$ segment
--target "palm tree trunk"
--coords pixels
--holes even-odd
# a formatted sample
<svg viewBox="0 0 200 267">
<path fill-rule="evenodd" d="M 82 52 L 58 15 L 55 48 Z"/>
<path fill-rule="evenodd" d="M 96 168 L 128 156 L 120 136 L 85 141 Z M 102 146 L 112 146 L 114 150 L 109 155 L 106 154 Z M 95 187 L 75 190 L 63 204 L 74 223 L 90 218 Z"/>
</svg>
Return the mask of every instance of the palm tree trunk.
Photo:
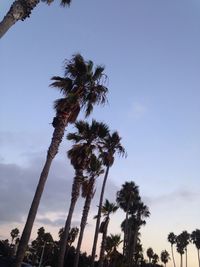
<svg viewBox="0 0 200 267">
<path fill-rule="evenodd" d="M 182 267 L 182 254 L 180 254 L 180 267 Z"/>
<path fill-rule="evenodd" d="M 16 267 L 21 267 L 21 263 L 23 260 L 24 256 L 28 243 L 31 233 L 34 221 L 36 216 L 40 201 L 44 188 L 47 179 L 51 164 L 58 151 L 58 149 L 64 135 L 65 128 L 67 125 L 68 119 L 70 115 L 70 112 L 68 115 L 59 119 L 59 124 L 54 130 L 52 138 L 51 143 L 48 150 L 45 164 L 41 173 L 40 177 L 34 197 L 31 205 L 23 232 L 20 240 L 18 249 L 15 262 L 13 266 Z"/>
<path fill-rule="evenodd" d="M 80 188 L 81 184 L 80 177 L 82 177 L 82 170 L 77 170 L 76 173 L 72 187 L 72 191 L 71 200 L 69 211 L 65 225 L 64 231 L 60 242 L 60 251 L 58 259 L 58 267 L 63 267 L 64 265 L 65 255 L 67 244 L 67 243 L 72 217 L 76 203 L 80 193 Z"/>
<path fill-rule="evenodd" d="M 17 21 L 21 20 L 25 20 L 28 16 L 29 17 L 32 11 L 40 1 L 38 0 L 16 0 L 11 6 L 9 10 L 6 15 L 0 23 L 0 39 Z"/>
<path fill-rule="evenodd" d="M 95 179 L 92 177 L 89 182 L 90 183 L 91 189 L 87 196 L 86 197 L 84 206 L 83 211 L 81 222 L 80 228 L 80 232 L 78 241 L 76 249 L 76 253 L 74 263 L 74 267 L 78 267 L 80 251 L 83 238 L 83 236 L 85 228 L 87 221 L 89 211 L 91 203 L 91 202 L 93 195 L 93 191 Z"/>
<path fill-rule="evenodd" d="M 185 250 L 186 256 L 185 254 L 186 265 L 185 266 L 187 267 L 187 247 Z"/>
<path fill-rule="evenodd" d="M 97 243 L 98 239 L 99 229 L 101 217 L 101 212 L 103 200 L 105 188 L 106 183 L 108 176 L 109 170 L 109 166 L 107 166 L 106 171 L 103 182 L 101 192 L 99 203 L 98 210 L 96 225 L 94 238 L 92 251 L 91 260 L 91 267 L 95 267 L 94 266 L 96 251 Z"/>
<path fill-rule="evenodd" d="M 174 255 L 173 248 L 173 244 L 171 244 L 171 250 L 172 256 L 174 267 L 176 267 Z M 199 267 L 200 267 L 200 266 L 199 265 Z"/>
<path fill-rule="evenodd" d="M 198 256 L 198 260 L 199 266 L 200 267 L 200 256 L 199 249 L 197 249 Z"/>
<path fill-rule="evenodd" d="M 133 235 L 133 240 L 130 240 L 133 242 L 131 246 L 130 244 L 129 259 L 129 266 L 132 266 L 133 264 L 133 260 L 135 252 L 137 241 L 139 228 L 137 225 L 135 231 Z"/>
<path fill-rule="evenodd" d="M 102 240 L 100 254 L 99 258 L 99 262 L 98 267 L 103 267 L 104 260 L 104 256 L 106 243 L 107 231 L 107 226 L 104 232 L 103 231 Z M 107 225 L 108 227 L 108 224 Z"/>
<path fill-rule="evenodd" d="M 123 256 L 126 256 L 127 251 L 127 247 L 128 233 L 128 216 L 129 204 L 128 202 L 127 207 L 125 222 L 124 234 L 123 247 Z"/>
</svg>

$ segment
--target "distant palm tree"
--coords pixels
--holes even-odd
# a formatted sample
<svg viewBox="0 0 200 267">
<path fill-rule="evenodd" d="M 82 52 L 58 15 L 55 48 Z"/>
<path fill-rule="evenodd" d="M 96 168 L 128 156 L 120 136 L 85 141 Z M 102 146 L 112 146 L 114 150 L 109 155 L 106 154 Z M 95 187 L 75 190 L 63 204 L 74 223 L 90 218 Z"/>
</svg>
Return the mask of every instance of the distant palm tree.
<svg viewBox="0 0 200 267">
<path fill-rule="evenodd" d="M 91 157 L 90 163 L 87 169 L 88 180 L 84 181 L 82 185 L 82 195 L 85 199 L 85 202 L 83 210 L 81 222 L 80 227 L 80 232 L 78 241 L 76 249 L 76 253 L 74 263 L 74 267 L 78 267 L 80 251 L 83 238 L 84 231 L 86 226 L 88 216 L 91 203 L 93 197 L 95 192 L 94 189 L 95 182 L 96 178 L 102 174 L 103 174 L 104 170 L 102 168 L 102 162 L 93 154 Z"/>
<path fill-rule="evenodd" d="M 75 125 L 77 131 L 73 133 L 69 133 L 67 136 L 67 139 L 74 142 L 73 147 L 68 151 L 68 155 L 75 170 L 75 175 L 72 187 L 71 196 L 71 200 L 68 215 L 65 223 L 64 232 L 60 244 L 60 252 L 58 260 L 58 267 L 63 267 L 64 262 L 64 258 L 69 231 L 73 213 L 77 201 L 79 197 L 80 193 L 81 184 L 84 182 L 85 178 L 83 174 L 83 171 L 88 168 L 89 164 L 90 164 L 91 156 L 96 149 L 97 144 L 102 137 L 108 133 L 107 127 L 104 123 L 100 123 L 94 120 L 92 120 L 91 126 L 88 122 L 80 121 L 76 122 Z"/>
<path fill-rule="evenodd" d="M 15 0 L 11 6 L 9 10 L 3 19 L 0 23 L 0 38 L 18 21 L 20 20 L 24 21 L 26 18 L 30 17 L 32 10 L 39 4 L 40 0 Z M 62 6 L 69 5 L 71 1 L 72 0 L 61 0 L 60 2 Z M 46 3 L 49 4 L 54 1 L 52 0 L 41 0 Z"/>
<path fill-rule="evenodd" d="M 181 234 L 182 240 L 182 244 L 184 248 L 185 252 L 186 263 L 185 266 L 187 267 L 187 247 L 189 243 L 190 239 L 190 235 L 187 231 L 183 231 Z"/>
<path fill-rule="evenodd" d="M 106 257 L 109 263 L 109 266 L 116 266 L 116 255 L 117 257 L 119 253 L 117 251 L 118 246 L 124 241 L 121 240 L 121 236 L 118 234 L 112 235 L 114 234 L 110 234 L 110 235 L 106 237 L 105 248 L 106 253 L 107 251 L 107 257 Z"/>
<path fill-rule="evenodd" d="M 168 242 L 170 242 L 171 246 L 171 250 L 172 256 L 174 267 L 176 267 L 175 259 L 174 256 L 173 245 L 176 244 L 176 235 L 172 232 L 170 232 L 168 236 Z"/>
<path fill-rule="evenodd" d="M 30 236 L 40 201 L 52 162 L 58 151 L 58 149 L 64 135 L 65 129 L 68 123 L 74 123 L 81 109 L 85 109 L 85 117 L 89 116 L 92 111 L 95 104 L 105 104 L 106 98 L 107 88 L 103 85 L 104 79 L 102 80 L 104 76 L 103 72 L 104 68 L 97 66 L 93 72 L 93 61 L 85 61 L 83 57 L 79 54 L 72 56 L 72 60 L 66 61 L 65 68 L 65 74 L 64 78 L 58 77 L 56 76 L 51 79 L 55 81 L 50 86 L 56 87 L 63 94 L 63 98 L 56 100 L 54 107 L 56 111 L 56 116 L 54 119 L 52 124 L 54 128 L 53 136 L 47 154 L 46 159 L 37 187 L 23 232 L 20 241 L 14 266 L 16 267 L 20 267 L 21 265 Z"/>
<path fill-rule="evenodd" d="M 157 264 L 159 260 L 159 257 L 155 252 L 152 259 L 152 264 L 155 265 Z"/>
<path fill-rule="evenodd" d="M 161 252 L 161 257 L 160 257 L 162 262 L 164 263 L 165 267 L 166 267 L 166 265 L 170 259 L 169 253 L 165 250 Z"/>
<path fill-rule="evenodd" d="M 111 213 L 115 213 L 117 211 L 118 207 L 115 203 L 112 203 L 110 202 L 106 199 L 102 207 L 102 215 L 103 215 L 105 219 L 104 220 L 101 224 L 99 231 L 101 234 L 102 232 L 102 239 L 100 253 L 99 261 L 99 265 L 97 266 L 101 267 L 103 266 L 106 243 L 107 234 L 108 226 L 110 219 L 110 215 Z"/>
<path fill-rule="evenodd" d="M 17 228 L 13 228 L 15 229 L 12 229 L 10 233 L 11 237 L 11 246 L 13 243 L 14 239 L 16 239 L 19 235 L 19 229 Z"/>
<path fill-rule="evenodd" d="M 130 182 L 125 182 L 122 186 L 121 191 L 120 189 L 117 193 L 117 202 L 120 208 L 122 208 L 126 213 L 125 223 L 124 232 L 123 250 L 123 254 L 126 258 L 127 255 L 126 255 L 128 251 L 127 249 L 128 239 L 128 218 L 131 206 L 137 205 L 137 204 L 140 199 L 138 186 L 132 181 Z"/>
<path fill-rule="evenodd" d="M 152 248 L 150 248 L 152 247 L 148 248 L 146 254 L 147 252 L 147 257 L 149 258 L 149 262 L 150 264 L 153 258 L 154 253 Z"/>
<path fill-rule="evenodd" d="M 198 229 L 197 229 L 191 233 L 191 240 L 195 245 L 197 249 L 198 260 L 199 266 L 200 267 L 200 230 Z"/>
<path fill-rule="evenodd" d="M 106 167 L 106 170 L 102 186 L 101 191 L 98 208 L 97 218 L 96 222 L 94 239 L 93 243 L 91 259 L 91 267 L 94 267 L 95 257 L 99 231 L 100 224 L 101 218 L 101 213 L 105 188 L 109 172 L 110 167 L 113 165 L 114 161 L 114 157 L 116 153 L 122 156 L 126 155 L 125 154 L 125 150 L 122 145 L 121 142 L 121 138 L 118 133 L 119 132 L 114 132 L 111 134 L 109 134 L 104 138 L 99 147 L 100 150 L 103 163 Z"/>
<path fill-rule="evenodd" d="M 185 245 L 183 241 L 182 235 L 181 234 L 177 236 L 176 239 L 176 245 L 177 251 L 180 255 L 180 267 L 183 267 L 183 255 L 185 250 L 183 249 L 185 249 Z"/>
</svg>

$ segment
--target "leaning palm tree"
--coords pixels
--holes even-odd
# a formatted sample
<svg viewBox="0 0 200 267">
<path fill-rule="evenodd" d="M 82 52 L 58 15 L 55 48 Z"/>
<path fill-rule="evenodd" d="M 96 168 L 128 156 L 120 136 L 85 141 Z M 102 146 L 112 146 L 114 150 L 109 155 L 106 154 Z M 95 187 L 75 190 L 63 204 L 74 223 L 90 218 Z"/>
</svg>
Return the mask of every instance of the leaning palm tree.
<svg viewBox="0 0 200 267">
<path fill-rule="evenodd" d="M 94 267 L 95 257 L 99 231 L 100 223 L 101 219 L 101 215 L 103 200 L 105 189 L 106 184 L 110 168 L 113 165 L 114 161 L 114 157 L 116 153 L 117 153 L 122 156 L 126 155 L 124 147 L 121 144 L 121 138 L 117 132 L 113 132 L 112 134 L 108 134 L 103 140 L 99 146 L 99 151 L 100 149 L 102 160 L 103 158 L 103 163 L 106 167 L 106 170 L 102 186 L 101 191 L 98 208 L 97 218 L 96 222 L 94 238 L 92 250 L 91 261 L 91 267 Z"/>
<path fill-rule="evenodd" d="M 173 261 L 174 267 L 176 267 L 175 259 L 174 256 L 173 245 L 176 244 L 176 235 L 172 232 L 170 232 L 168 236 L 168 242 L 170 242 L 171 246 L 172 259 Z"/>
<path fill-rule="evenodd" d="M 11 6 L 9 10 L 3 19 L 0 23 L 0 38 L 18 21 L 23 21 L 31 15 L 33 9 L 39 4 L 40 0 L 15 0 Z M 60 2 L 62 6 L 69 5 L 71 2 L 71 0 L 61 0 Z M 46 3 L 49 4 L 54 1 L 52 0 L 41 0 Z"/>
<path fill-rule="evenodd" d="M 46 159 L 37 187 L 23 232 L 20 241 L 14 267 L 20 267 L 22 262 L 32 229 L 40 201 L 49 172 L 51 164 L 58 151 L 58 149 L 64 135 L 65 129 L 68 123 L 74 123 L 76 120 L 81 109 L 85 109 L 85 117 L 89 116 L 92 111 L 95 104 L 104 104 L 106 100 L 106 94 L 108 90 L 103 84 L 105 80 L 103 72 L 104 68 L 98 65 L 93 71 L 93 65 L 92 61 L 85 61 L 83 57 L 79 54 L 72 56 L 72 60 L 65 62 L 65 74 L 63 78 L 56 76 L 51 79 L 55 81 L 50 85 L 60 90 L 59 91 L 63 94 L 63 98 L 56 100 L 54 106 L 56 114 L 52 124 L 54 128 L 52 139 L 47 154 Z"/>
<path fill-rule="evenodd" d="M 80 252 L 84 232 L 86 225 L 89 212 L 91 203 L 93 197 L 95 192 L 94 190 L 95 182 L 96 178 L 102 174 L 103 174 L 104 170 L 102 168 L 102 162 L 93 154 L 91 157 L 90 163 L 87 169 L 86 173 L 88 176 L 88 180 L 85 181 L 82 185 L 82 195 L 85 199 L 85 202 L 83 210 L 81 222 L 80 227 L 80 232 L 78 241 L 76 249 L 76 253 L 74 263 L 74 267 L 78 267 Z"/>
<path fill-rule="evenodd" d="M 128 219 L 131 207 L 137 207 L 137 203 L 138 203 L 140 199 L 138 186 L 132 181 L 130 182 L 125 182 L 125 184 L 123 184 L 121 189 L 117 192 L 117 202 L 119 205 L 119 207 L 123 209 L 126 213 L 125 223 L 124 232 L 123 250 L 123 254 L 126 258 L 127 251 L 128 239 Z"/>
<path fill-rule="evenodd" d="M 74 180 L 72 186 L 71 196 L 71 200 L 69 210 L 64 229 L 64 233 L 60 242 L 60 251 L 58 261 L 58 267 L 62 267 L 64 263 L 65 251 L 70 227 L 73 213 L 75 206 L 80 194 L 80 190 L 81 186 L 85 179 L 84 173 L 83 175 L 84 170 L 88 168 L 91 161 L 93 152 L 96 150 L 99 140 L 105 136 L 108 132 L 108 128 L 104 123 L 100 123 L 94 120 L 92 120 L 91 126 L 88 122 L 80 121 L 76 122 L 75 125 L 77 131 L 73 133 L 69 133 L 66 138 L 74 143 L 73 147 L 68 151 L 68 155 L 75 170 L 75 175 Z"/>
<path fill-rule="evenodd" d="M 104 220 L 101 224 L 99 231 L 101 234 L 102 232 L 102 239 L 100 252 L 99 261 L 99 267 L 102 267 L 103 265 L 104 260 L 104 256 L 106 244 L 107 233 L 109 221 L 110 221 L 110 215 L 111 213 L 115 213 L 117 211 L 118 207 L 115 203 L 110 203 L 106 198 L 104 205 L 102 207 L 102 215 L 103 215 L 105 219 Z"/>
<path fill-rule="evenodd" d="M 191 236 L 191 240 L 194 245 L 195 243 L 195 245 L 197 249 L 198 260 L 199 266 L 200 267 L 200 230 L 198 229 L 196 229 L 196 230 L 192 232 L 190 238 Z"/>
</svg>

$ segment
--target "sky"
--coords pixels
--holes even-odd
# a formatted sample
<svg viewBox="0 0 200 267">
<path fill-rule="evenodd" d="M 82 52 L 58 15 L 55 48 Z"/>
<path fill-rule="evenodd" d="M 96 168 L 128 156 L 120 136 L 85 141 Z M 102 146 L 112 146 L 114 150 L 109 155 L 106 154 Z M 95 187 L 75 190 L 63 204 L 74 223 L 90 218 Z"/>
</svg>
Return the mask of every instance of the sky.
<svg viewBox="0 0 200 267">
<path fill-rule="evenodd" d="M 53 101 L 60 97 L 59 92 L 49 86 L 51 77 L 55 75 L 63 76 L 63 64 L 65 59 L 70 59 L 73 54 L 80 53 L 87 59 L 93 60 L 95 64 L 105 65 L 105 72 L 108 77 L 107 85 L 109 89 L 108 104 L 104 107 L 96 107 L 89 120 L 93 118 L 107 123 L 112 131 L 117 130 L 122 138 L 122 143 L 127 150 L 128 158 L 117 158 L 111 169 L 105 197 L 114 202 L 116 193 L 125 181 L 134 181 L 139 187 L 142 198 L 152 214 L 141 231 L 144 250 L 151 246 L 157 254 L 166 248 L 170 253 L 170 245 L 167 241 L 168 232 L 180 233 L 184 230 L 190 232 L 200 227 L 200 211 L 199 207 L 200 195 L 199 163 L 200 159 L 200 105 L 200 74 L 200 0 L 128 0 L 123 2 L 118 0 L 84 0 L 73 0 L 70 8 L 61 8 L 56 0 L 50 7 L 41 2 L 28 19 L 13 26 L 0 41 L 0 76 L 1 80 L 0 107 L 0 179 L 0 239 L 9 237 L 10 230 L 16 227 L 22 230 L 51 138 L 53 130 L 51 123 L 54 116 Z M 74 172 L 65 153 L 72 145 L 64 138 L 58 154 L 52 166 L 39 209 L 32 236 L 33 239 L 38 228 L 43 226 L 57 238 L 58 229 L 63 226 L 68 211 L 72 181 Z M 90 253 L 94 229 L 94 219 L 102 178 L 97 181 L 97 191 L 92 205 L 82 250 Z M 113 215 L 109 229 L 109 233 L 120 233 L 120 222 L 126 216 L 120 211 Z M 197 257 L 194 245 L 189 245 L 188 267 L 197 267 Z M 73 219 L 73 225 L 79 225 L 83 203 L 80 198 Z M 0 4 L 0 20 L 5 15 L 13 1 L 3 0 Z M 73 126 L 68 126 L 66 133 L 73 131 Z M 176 254 L 177 264 L 180 258 Z M 168 267 L 172 267 L 171 261 Z"/>
</svg>

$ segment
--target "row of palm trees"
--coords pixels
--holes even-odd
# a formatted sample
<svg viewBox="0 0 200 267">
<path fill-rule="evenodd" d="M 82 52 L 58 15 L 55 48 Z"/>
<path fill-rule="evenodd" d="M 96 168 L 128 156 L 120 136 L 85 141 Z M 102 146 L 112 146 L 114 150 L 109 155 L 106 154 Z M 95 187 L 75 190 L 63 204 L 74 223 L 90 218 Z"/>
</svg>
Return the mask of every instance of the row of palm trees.
<svg viewBox="0 0 200 267">
<path fill-rule="evenodd" d="M 188 264 L 187 257 L 187 246 L 188 246 L 190 242 L 194 244 L 197 250 L 197 254 L 199 266 L 200 267 L 200 231 L 199 229 L 195 229 L 191 234 L 186 231 L 181 231 L 183 232 L 178 235 L 176 235 L 172 232 L 169 233 L 168 238 L 169 243 L 170 241 L 171 246 L 171 250 L 174 267 L 176 267 L 176 264 L 174 256 L 173 246 L 175 245 L 176 247 L 177 252 L 180 254 L 180 267 L 184 266 L 183 265 L 183 256 L 185 253 L 185 266 L 187 267 L 187 262 Z"/>
<path fill-rule="evenodd" d="M 23 259 L 30 236 L 40 201 L 52 162 L 58 152 L 59 146 L 62 141 L 64 135 L 65 129 L 69 123 L 75 123 L 76 132 L 67 135 L 67 139 L 73 141 L 73 146 L 68 152 L 68 156 L 75 170 L 75 174 L 72 187 L 71 202 L 63 233 L 60 244 L 60 251 L 58 267 L 63 267 L 66 247 L 73 212 L 82 186 L 85 199 L 85 203 L 83 212 L 82 221 L 78 243 L 77 256 L 74 267 L 78 266 L 79 253 L 90 205 L 94 192 L 95 179 L 105 171 L 103 184 L 98 207 L 98 211 L 92 256 L 92 262 L 94 262 L 96 251 L 96 247 L 101 217 L 101 213 L 104 193 L 107 180 L 110 168 L 114 162 L 114 158 L 115 154 L 125 155 L 125 151 L 120 142 L 121 140 L 117 132 L 111 133 L 107 125 L 93 120 L 90 126 L 88 122 L 80 121 L 77 122 L 77 118 L 81 110 L 83 110 L 86 118 L 90 115 L 93 109 L 94 105 L 105 104 L 107 100 L 106 96 L 108 91 L 105 85 L 106 77 L 103 66 L 94 67 L 92 60 L 87 61 L 79 54 L 73 56 L 71 60 L 65 62 L 65 70 L 64 77 L 55 76 L 52 78 L 53 82 L 51 86 L 58 89 L 61 93 L 63 97 L 55 101 L 54 106 L 56 113 L 52 123 L 54 130 L 51 142 L 47 154 L 45 163 L 39 179 L 38 185 L 30 208 L 25 226 L 21 237 L 16 257 L 15 267 L 20 267 Z"/>
<path fill-rule="evenodd" d="M 146 253 L 149 260 L 149 264 L 154 265 L 152 266 L 156 266 L 157 262 L 158 264 L 159 258 L 158 254 L 154 253 L 153 249 L 151 247 L 147 249 Z M 160 259 L 163 264 L 164 262 L 165 267 L 166 267 L 166 265 L 170 259 L 170 257 L 169 253 L 165 250 L 163 250 L 162 252 L 161 250 Z"/>
</svg>

